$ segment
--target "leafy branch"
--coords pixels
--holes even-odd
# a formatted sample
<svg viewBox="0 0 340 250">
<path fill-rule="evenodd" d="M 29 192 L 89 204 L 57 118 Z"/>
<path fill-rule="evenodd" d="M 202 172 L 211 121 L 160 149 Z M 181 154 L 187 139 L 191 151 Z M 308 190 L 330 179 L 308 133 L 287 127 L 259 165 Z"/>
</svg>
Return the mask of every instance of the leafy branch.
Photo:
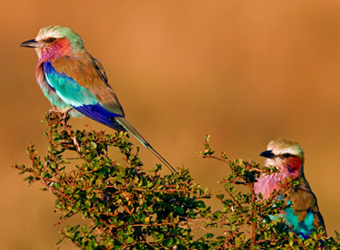
<svg viewBox="0 0 340 250">
<path fill-rule="evenodd" d="M 179 169 L 178 174 L 160 175 L 161 165 L 156 165 L 147 174 L 143 169 L 143 163 L 139 157 L 138 152 L 128 140 L 127 134 L 122 132 L 111 135 L 101 131 L 88 130 L 74 131 L 67 121 L 70 117 L 56 113 L 46 114 L 44 121 L 47 128 L 46 136 L 49 143 L 47 154 L 41 158 L 33 144 L 29 146 L 27 152 L 31 161 L 31 166 L 14 164 L 13 167 L 19 170 L 19 174 L 26 174 L 25 180 L 30 185 L 37 183 L 43 186 L 42 190 L 50 193 L 55 196 L 55 209 L 60 215 L 59 225 L 76 215 L 81 215 L 85 222 L 80 225 L 66 226 L 60 231 L 61 237 L 57 244 L 68 238 L 80 249 L 321 249 L 321 244 L 326 249 L 337 249 L 340 245 L 340 236 L 326 238 L 322 229 L 318 229 L 309 239 L 304 241 L 291 232 L 280 214 L 287 206 L 283 200 L 276 197 L 285 197 L 294 183 L 290 179 L 282 183 L 280 189 L 275 191 L 268 200 L 262 200 L 262 196 L 256 197 L 254 190 L 254 184 L 260 175 L 277 173 L 277 168 L 264 168 L 252 161 L 247 162 L 240 159 L 229 160 L 225 152 L 216 156 L 214 151 L 210 146 L 210 136 L 205 137 L 204 151 L 198 153 L 201 157 L 220 161 L 229 166 L 231 174 L 222 178 L 223 191 L 215 195 L 221 204 L 221 210 L 214 211 L 205 203 L 213 197 L 208 189 L 203 190 L 192 178 L 188 169 Z M 124 165 L 109 157 L 110 150 L 119 150 L 123 157 Z M 223 233 L 216 235 L 212 233 L 212 228 L 220 228 Z M 240 185 L 247 187 L 249 192 L 236 191 Z M 204 232 L 202 237 L 196 237 L 198 231 Z"/>
</svg>

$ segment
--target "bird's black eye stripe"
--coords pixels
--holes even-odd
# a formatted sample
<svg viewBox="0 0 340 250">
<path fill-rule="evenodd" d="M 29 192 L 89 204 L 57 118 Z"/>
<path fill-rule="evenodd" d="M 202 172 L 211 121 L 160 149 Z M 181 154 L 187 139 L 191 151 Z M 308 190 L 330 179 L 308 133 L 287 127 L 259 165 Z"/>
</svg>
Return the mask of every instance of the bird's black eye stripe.
<svg viewBox="0 0 340 250">
<path fill-rule="evenodd" d="M 291 156 L 291 154 L 287 153 L 281 155 L 285 158 L 287 158 Z"/>
<path fill-rule="evenodd" d="M 57 39 L 52 37 L 51 38 L 47 38 L 45 41 L 49 43 L 51 43 L 55 41 Z"/>
</svg>

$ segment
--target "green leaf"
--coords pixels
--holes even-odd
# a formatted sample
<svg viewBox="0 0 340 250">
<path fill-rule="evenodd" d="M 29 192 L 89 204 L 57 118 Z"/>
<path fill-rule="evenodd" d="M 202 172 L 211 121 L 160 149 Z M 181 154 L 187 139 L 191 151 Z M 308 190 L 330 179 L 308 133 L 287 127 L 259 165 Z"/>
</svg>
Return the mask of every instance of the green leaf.
<svg viewBox="0 0 340 250">
<path fill-rule="evenodd" d="M 240 247 L 242 242 L 242 240 L 238 237 L 235 238 L 235 243 L 237 247 Z"/>
<path fill-rule="evenodd" d="M 129 245 L 130 244 L 134 242 L 135 241 L 134 238 L 130 237 L 128 237 L 126 241 Z"/>
<path fill-rule="evenodd" d="M 156 237 L 155 242 L 159 242 L 163 241 L 164 237 L 164 234 L 157 234 Z"/>
<path fill-rule="evenodd" d="M 183 215 L 185 214 L 185 212 L 183 208 L 181 207 L 176 207 L 176 209 L 175 209 L 178 214 Z"/>
<path fill-rule="evenodd" d="M 174 239 L 173 241 L 173 238 L 169 238 L 164 245 L 166 247 L 170 247 L 173 243 Z"/>
</svg>

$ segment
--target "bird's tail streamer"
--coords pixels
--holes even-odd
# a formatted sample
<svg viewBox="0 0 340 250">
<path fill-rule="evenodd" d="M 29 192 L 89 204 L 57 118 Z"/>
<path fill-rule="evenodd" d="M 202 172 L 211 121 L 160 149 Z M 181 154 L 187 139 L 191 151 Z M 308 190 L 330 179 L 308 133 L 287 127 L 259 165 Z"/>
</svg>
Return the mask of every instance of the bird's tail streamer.
<svg viewBox="0 0 340 250">
<path fill-rule="evenodd" d="M 145 140 L 141 135 L 125 118 L 121 117 L 116 117 L 115 120 L 122 126 L 131 134 L 140 142 L 151 152 L 167 167 L 173 172 L 176 173 L 178 172 L 172 167 L 170 163 L 169 163 Z"/>
</svg>

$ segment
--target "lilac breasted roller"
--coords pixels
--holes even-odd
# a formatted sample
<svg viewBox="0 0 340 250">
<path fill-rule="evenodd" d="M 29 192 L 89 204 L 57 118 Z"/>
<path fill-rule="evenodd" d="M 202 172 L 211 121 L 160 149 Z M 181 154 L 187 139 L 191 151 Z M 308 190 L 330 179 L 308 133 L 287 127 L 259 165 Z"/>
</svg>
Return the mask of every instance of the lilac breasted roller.
<svg viewBox="0 0 340 250">
<path fill-rule="evenodd" d="M 84 115 L 92 119 L 118 131 L 128 131 L 172 171 L 176 171 L 141 135 L 125 118 L 123 109 L 114 92 L 108 83 L 107 75 L 101 63 L 90 55 L 85 49 L 81 37 L 68 28 L 60 26 L 48 26 L 40 30 L 36 38 L 22 43 L 20 46 L 25 47 L 34 48 L 39 58 L 38 65 L 36 69 L 36 79 L 42 91 L 52 104 L 62 110 L 67 110 L 71 116 L 75 117 Z"/>
<path fill-rule="evenodd" d="M 288 177 L 298 181 L 298 185 L 294 186 L 286 201 L 288 206 L 280 216 L 284 216 L 288 225 L 292 225 L 294 228 L 294 233 L 305 239 L 310 237 L 311 233 L 321 226 L 326 230 L 323 218 L 319 210 L 316 197 L 312 191 L 310 186 L 306 179 L 303 171 L 304 161 L 304 152 L 300 145 L 296 142 L 283 139 L 278 139 L 270 142 L 267 147 L 267 151 L 262 152 L 260 156 L 266 157 L 265 166 L 274 166 L 281 172 L 260 177 L 255 184 L 255 193 L 257 194 L 262 193 L 264 199 L 268 199 L 273 191 L 279 189 L 279 183 L 284 181 L 284 179 Z"/>
</svg>

